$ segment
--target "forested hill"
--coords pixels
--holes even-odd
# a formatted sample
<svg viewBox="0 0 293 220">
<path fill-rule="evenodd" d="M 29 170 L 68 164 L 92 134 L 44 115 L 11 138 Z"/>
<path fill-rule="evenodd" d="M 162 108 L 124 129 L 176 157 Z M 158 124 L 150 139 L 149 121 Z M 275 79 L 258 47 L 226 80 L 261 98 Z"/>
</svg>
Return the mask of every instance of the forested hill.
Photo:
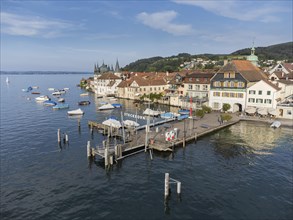
<svg viewBox="0 0 293 220">
<path fill-rule="evenodd" d="M 259 60 L 292 60 L 293 58 L 293 42 L 287 42 L 289 43 L 285 43 L 263 47 L 256 47 L 255 54 L 258 56 Z M 231 55 L 249 55 L 251 50 L 251 48 L 247 48 L 245 49 L 239 50 L 232 53 Z"/>
<path fill-rule="evenodd" d="M 251 54 L 251 48 L 246 48 L 241 50 L 236 51 L 230 54 L 205 54 L 193 55 L 186 53 L 180 53 L 180 54 L 168 57 L 160 57 L 160 56 L 142 59 L 138 60 L 127 65 L 122 69 L 126 71 L 141 72 L 165 72 L 167 71 L 172 72 L 180 70 L 180 65 L 185 62 L 189 62 L 195 58 L 202 58 L 208 60 L 218 61 L 220 64 L 224 59 L 231 58 L 237 56 L 246 56 Z M 293 42 L 284 43 L 265 47 L 256 47 L 256 52 L 254 53 L 258 56 L 259 60 L 288 60 L 289 62 L 293 62 L 293 57 L 292 53 L 293 47 Z"/>
</svg>

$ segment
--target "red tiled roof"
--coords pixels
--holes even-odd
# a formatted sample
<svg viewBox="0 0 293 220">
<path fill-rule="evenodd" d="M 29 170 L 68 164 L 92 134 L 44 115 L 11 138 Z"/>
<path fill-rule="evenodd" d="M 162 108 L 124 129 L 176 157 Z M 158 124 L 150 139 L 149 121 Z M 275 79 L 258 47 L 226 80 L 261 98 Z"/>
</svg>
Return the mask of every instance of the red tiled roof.
<svg viewBox="0 0 293 220">
<path fill-rule="evenodd" d="M 113 79 L 119 79 L 121 78 L 112 73 L 105 73 L 101 75 L 98 79 L 104 79 L 108 80 Z"/>
<path fill-rule="evenodd" d="M 239 73 L 247 80 L 251 82 L 254 82 L 262 80 L 267 79 L 267 76 L 257 67 L 253 65 L 250 61 L 246 60 L 233 60 L 221 68 L 218 72 L 219 73 L 227 72 L 229 71 L 233 71 L 237 73 Z"/>
</svg>

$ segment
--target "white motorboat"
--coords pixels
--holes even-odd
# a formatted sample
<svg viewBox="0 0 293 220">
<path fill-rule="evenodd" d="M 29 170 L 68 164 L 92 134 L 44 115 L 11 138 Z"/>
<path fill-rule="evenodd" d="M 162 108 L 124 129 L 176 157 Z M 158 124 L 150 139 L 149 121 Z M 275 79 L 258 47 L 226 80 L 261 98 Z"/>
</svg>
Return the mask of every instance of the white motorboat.
<svg viewBox="0 0 293 220">
<path fill-rule="evenodd" d="M 69 116 L 70 115 L 83 115 L 84 114 L 84 110 L 83 112 L 79 107 L 79 109 L 73 110 L 67 112 Z"/>
<path fill-rule="evenodd" d="M 163 113 L 164 112 L 158 111 L 156 111 L 148 108 L 142 113 L 145 115 L 153 116 L 157 116 Z"/>
<path fill-rule="evenodd" d="M 56 91 L 52 93 L 52 95 L 59 96 L 62 94 L 60 91 Z"/>
<path fill-rule="evenodd" d="M 274 121 L 271 125 L 270 127 L 275 128 L 279 128 L 281 126 L 281 122 L 279 121 Z"/>
<path fill-rule="evenodd" d="M 88 93 L 84 93 L 80 94 L 80 96 L 88 96 L 90 94 Z"/>
<path fill-rule="evenodd" d="M 123 123 L 126 127 L 136 127 L 140 126 L 140 124 L 132 120 L 124 120 Z"/>
<path fill-rule="evenodd" d="M 65 102 L 65 99 L 64 98 L 60 98 L 59 97 L 58 102 Z"/>
<path fill-rule="evenodd" d="M 42 96 L 37 97 L 34 99 L 38 102 L 42 102 L 50 100 L 50 99 L 47 95 L 44 95 Z"/>
<path fill-rule="evenodd" d="M 52 88 L 48 88 L 49 91 L 54 91 L 56 89 Z"/>
<path fill-rule="evenodd" d="M 117 128 L 121 128 L 122 126 L 120 122 L 121 121 L 119 121 L 115 119 L 109 118 L 111 119 L 108 119 L 101 123 L 104 125 L 111 127 Z"/>
<path fill-rule="evenodd" d="M 160 117 L 164 119 L 169 119 L 176 118 L 180 116 L 180 114 L 171 112 L 168 112 L 160 114 Z"/>
<path fill-rule="evenodd" d="M 108 110 L 116 108 L 111 104 L 107 103 L 109 104 L 105 104 L 99 107 L 98 110 Z"/>
</svg>

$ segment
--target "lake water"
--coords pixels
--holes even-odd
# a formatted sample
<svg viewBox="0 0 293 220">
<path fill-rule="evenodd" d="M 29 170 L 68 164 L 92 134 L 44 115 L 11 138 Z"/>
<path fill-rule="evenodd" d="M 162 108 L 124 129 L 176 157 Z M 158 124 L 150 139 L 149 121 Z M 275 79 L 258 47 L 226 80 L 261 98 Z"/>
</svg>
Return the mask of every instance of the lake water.
<svg viewBox="0 0 293 220">
<path fill-rule="evenodd" d="M 84 91 L 76 86 L 81 78 L 91 76 L 79 74 L 45 74 L 43 75 L 8 75 L 11 84 L 6 85 L 6 75 L 1 75 L 1 199 L 1 219 L 146 219 L 293 219 L 293 142 L 292 129 L 283 127 L 273 130 L 263 123 L 242 122 L 201 138 L 195 143 L 190 143 L 184 148 L 176 148 L 175 153 L 155 153 L 152 161 L 149 154 L 142 153 L 126 158 L 107 171 L 98 158 L 93 163 L 86 158 L 86 144 L 89 139 L 93 145 L 100 144 L 105 137 L 95 132 L 92 138 L 87 125 L 88 120 L 102 121 L 110 115 L 120 116 L 120 110 L 116 109 L 110 112 L 97 112 L 100 101 L 93 95 L 86 97 L 79 97 Z M 86 112 L 81 121 L 81 127 L 79 131 L 77 119 L 67 117 L 67 110 L 53 110 L 34 101 L 35 95 L 20 91 L 29 86 L 38 86 L 42 95 L 52 95 L 48 88 L 62 88 L 66 87 L 70 89 L 64 97 L 72 110 L 78 108 L 77 101 L 90 100 L 92 104 L 80 107 Z M 171 197 L 164 202 L 164 175 L 167 171 L 171 177 L 182 182 L 182 197 L 177 197 L 175 184 L 171 185 Z M 69 144 L 60 148 L 57 143 L 57 128 L 69 135 Z M 132 101 L 119 100 L 123 105 L 123 111 L 135 113 L 135 107 Z M 143 105 L 139 110 L 139 114 L 144 110 Z"/>
</svg>

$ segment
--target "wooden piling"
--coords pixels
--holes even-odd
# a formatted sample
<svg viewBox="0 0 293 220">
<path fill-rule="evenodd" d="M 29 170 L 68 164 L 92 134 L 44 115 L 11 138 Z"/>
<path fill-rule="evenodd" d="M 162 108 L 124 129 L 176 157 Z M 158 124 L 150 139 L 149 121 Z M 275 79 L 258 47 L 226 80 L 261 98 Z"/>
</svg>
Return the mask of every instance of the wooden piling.
<svg viewBox="0 0 293 220">
<path fill-rule="evenodd" d="M 57 138 L 59 145 L 61 142 L 61 132 L 59 128 L 57 131 Z"/>
<path fill-rule="evenodd" d="M 65 140 L 67 144 L 69 141 L 68 135 L 66 133 L 65 136 Z"/>
<path fill-rule="evenodd" d="M 80 123 L 80 119 L 78 119 L 78 126 L 79 130 L 81 126 Z"/>
<path fill-rule="evenodd" d="M 180 195 L 181 193 L 181 182 L 178 181 L 177 184 L 177 194 Z"/>
<path fill-rule="evenodd" d="M 111 155 L 110 158 L 110 165 L 113 165 L 113 155 Z"/>
<path fill-rule="evenodd" d="M 169 182 L 170 180 L 169 173 L 165 173 L 165 189 L 164 194 L 166 199 L 169 195 Z"/>
<path fill-rule="evenodd" d="M 105 166 L 106 168 L 109 164 L 108 152 L 108 148 L 106 146 L 104 153 L 105 151 L 104 158 L 105 162 Z"/>
<path fill-rule="evenodd" d="M 91 157 L 92 155 L 90 143 L 90 141 L 88 141 L 87 144 L 87 157 Z"/>
<path fill-rule="evenodd" d="M 195 141 L 197 141 L 197 133 L 195 133 L 194 138 Z"/>
<path fill-rule="evenodd" d="M 149 149 L 150 156 L 151 160 L 153 160 L 152 151 L 152 149 Z"/>
</svg>

